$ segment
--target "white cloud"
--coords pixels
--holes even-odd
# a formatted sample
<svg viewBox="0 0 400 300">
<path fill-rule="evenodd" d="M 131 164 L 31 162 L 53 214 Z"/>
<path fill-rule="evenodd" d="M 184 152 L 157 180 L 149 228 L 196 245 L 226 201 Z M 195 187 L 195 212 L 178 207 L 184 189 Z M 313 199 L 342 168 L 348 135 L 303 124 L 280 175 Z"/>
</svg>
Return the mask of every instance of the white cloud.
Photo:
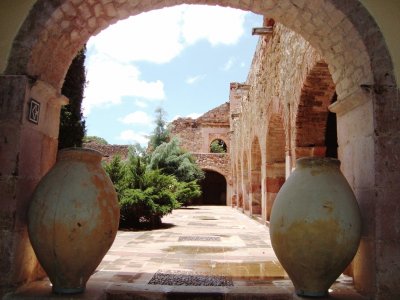
<svg viewBox="0 0 400 300">
<path fill-rule="evenodd" d="M 145 108 L 148 107 L 147 103 L 143 101 L 139 100 L 136 100 L 135 103 L 135 105 L 141 108 Z"/>
<path fill-rule="evenodd" d="M 232 56 L 225 64 L 223 68 L 224 71 L 227 71 L 231 69 L 235 61 L 235 60 Z"/>
<path fill-rule="evenodd" d="M 213 45 L 223 44 L 228 45 L 235 45 L 244 32 L 243 25 L 246 13 L 246 12 L 240 10 L 229 8 L 225 8 L 217 6 L 187 6 L 183 14 L 183 24 L 182 31 L 185 41 L 190 44 L 193 44 L 202 39 L 205 39 Z"/>
<path fill-rule="evenodd" d="M 190 77 L 189 77 L 184 81 L 188 84 L 193 84 L 199 81 L 200 81 L 206 77 L 206 75 L 202 74 L 204 75 L 198 75 Z"/>
<path fill-rule="evenodd" d="M 88 84 L 85 90 L 85 98 L 83 102 L 84 115 L 88 115 L 93 107 L 114 104 L 120 104 L 123 96 L 139 97 L 144 101 L 165 99 L 164 84 L 160 80 L 148 81 L 141 79 L 140 69 L 132 64 L 138 61 L 146 61 L 154 63 L 167 63 L 176 57 L 186 48 L 204 39 L 213 45 L 234 45 L 244 33 L 244 24 L 246 12 L 230 8 L 224 8 L 216 6 L 182 5 L 159 10 L 155 10 L 135 16 L 119 22 L 91 38 L 88 43 L 87 70 L 87 76 Z M 201 78 L 192 78 L 189 82 L 193 83 Z"/>
<path fill-rule="evenodd" d="M 194 119 L 196 119 L 202 115 L 203 114 L 197 113 L 190 113 L 192 114 L 188 114 L 186 117 Z"/>
<path fill-rule="evenodd" d="M 126 96 L 139 97 L 151 100 L 161 100 L 165 98 L 164 89 L 164 84 L 160 80 L 149 82 L 140 79 L 140 72 L 138 68 L 132 65 L 120 63 L 103 55 L 98 54 L 89 57 L 87 64 L 87 79 L 88 83 L 85 89 L 85 97 L 83 103 L 84 114 L 87 115 L 93 107 L 121 103 L 122 97 Z"/>
<path fill-rule="evenodd" d="M 142 145 L 146 145 L 148 143 L 149 139 L 144 133 L 137 133 L 132 130 L 125 130 L 124 132 L 123 130 L 117 138 L 130 144 L 138 143 Z"/>
<path fill-rule="evenodd" d="M 152 124 L 152 120 L 150 116 L 145 112 L 141 111 L 136 111 L 132 113 L 131 113 L 120 119 L 121 122 L 125 124 L 139 124 L 150 125 Z"/>
<path fill-rule="evenodd" d="M 239 39 L 244 33 L 244 23 L 247 12 L 235 9 L 215 6 L 187 5 L 181 5 L 173 7 L 150 11 L 118 22 L 90 39 L 87 47 L 94 47 L 98 51 L 103 53 L 112 59 L 122 62 L 147 61 L 155 63 L 167 63 L 180 54 L 184 48 L 201 40 L 205 40 L 214 45 L 222 44 L 227 45 L 232 45 L 237 43 Z"/>
<path fill-rule="evenodd" d="M 175 115 L 171 120 L 170 122 L 172 122 L 176 120 L 177 119 L 183 117 L 180 115 Z"/>
<path fill-rule="evenodd" d="M 185 118 L 189 118 L 196 119 L 202 115 L 201 113 L 191 113 L 187 115 L 186 114 Z M 183 117 L 180 115 L 175 115 L 170 122 L 172 122 L 177 119 Z"/>
<path fill-rule="evenodd" d="M 102 52 L 114 59 L 122 62 L 145 61 L 160 63 L 166 63 L 175 57 L 182 51 L 183 47 L 180 36 L 180 29 L 181 9 L 171 8 L 172 9 L 155 10 L 135 16 L 119 22 L 98 34 L 90 40 L 89 46 L 94 45 L 98 51 Z"/>
</svg>

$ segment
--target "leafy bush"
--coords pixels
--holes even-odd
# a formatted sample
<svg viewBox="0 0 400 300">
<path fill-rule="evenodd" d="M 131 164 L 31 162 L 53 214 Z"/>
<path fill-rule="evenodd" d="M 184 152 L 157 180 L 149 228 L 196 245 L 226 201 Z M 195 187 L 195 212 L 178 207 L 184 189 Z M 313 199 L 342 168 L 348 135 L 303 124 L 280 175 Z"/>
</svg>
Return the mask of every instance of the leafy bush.
<svg viewBox="0 0 400 300">
<path fill-rule="evenodd" d="M 197 182 L 204 178 L 204 173 L 197 165 L 193 156 L 189 153 L 182 150 L 177 139 L 166 142 L 169 137 L 165 137 L 163 131 L 165 127 L 163 121 L 161 110 L 157 119 L 159 121 L 157 135 L 150 147 L 156 146 L 152 152 L 147 154 L 139 144 L 130 148 L 128 159 L 122 162 L 119 156 L 114 157 L 110 163 L 105 165 L 105 169 L 109 175 L 116 189 L 121 210 L 120 227 L 124 228 L 141 227 L 145 224 L 154 227 L 160 225 L 162 216 L 181 206 L 190 204 L 190 200 L 201 196 L 201 189 Z"/>
<path fill-rule="evenodd" d="M 178 188 L 176 192 L 176 200 L 184 206 L 190 205 L 191 204 L 191 200 L 200 197 L 202 192 L 200 187 L 197 181 L 192 181 L 188 182 L 179 182 Z"/>
<path fill-rule="evenodd" d="M 227 148 L 225 142 L 223 140 L 217 139 L 218 140 L 214 140 L 210 145 L 210 152 L 213 153 L 225 153 L 227 152 Z"/>
<path fill-rule="evenodd" d="M 193 183 L 184 191 L 183 186 L 173 175 L 164 174 L 159 170 L 151 170 L 146 168 L 146 163 L 147 157 L 139 156 L 137 151 L 130 151 L 130 155 L 127 161 L 122 161 L 117 155 L 110 163 L 105 165 L 105 170 L 109 175 L 116 189 L 121 210 L 120 227 L 124 228 L 139 227 L 146 225 L 154 227 L 161 224 L 161 217 L 172 212 L 172 210 L 181 206 L 180 199 L 184 199 L 185 195 L 190 195 L 189 191 L 194 190 Z M 192 194 L 198 194 L 193 191 Z"/>
</svg>

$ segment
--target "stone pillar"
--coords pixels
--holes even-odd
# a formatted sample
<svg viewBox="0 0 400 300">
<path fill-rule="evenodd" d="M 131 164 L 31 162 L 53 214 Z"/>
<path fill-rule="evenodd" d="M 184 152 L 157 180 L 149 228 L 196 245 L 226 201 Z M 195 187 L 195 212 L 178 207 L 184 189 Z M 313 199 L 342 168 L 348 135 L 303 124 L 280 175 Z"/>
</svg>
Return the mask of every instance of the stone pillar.
<svg viewBox="0 0 400 300">
<path fill-rule="evenodd" d="M 377 271 L 376 256 L 376 236 L 375 231 L 377 218 L 376 209 L 377 196 L 375 186 L 375 159 L 374 154 L 375 150 L 374 141 L 373 101 L 370 96 L 360 91 L 349 96 L 345 99 L 339 100 L 330 106 L 330 110 L 337 114 L 338 149 L 338 155 L 341 162 L 341 169 L 347 180 L 351 186 L 356 196 L 361 211 L 362 219 L 362 234 L 360 246 L 353 262 L 353 272 L 356 289 L 365 294 L 372 295 L 376 293 L 376 275 Z"/>
<path fill-rule="evenodd" d="M 376 280 L 377 293 L 376 294 L 376 299 L 400 299 L 400 183 L 399 185 L 400 176 L 400 90 L 392 86 L 375 86 L 374 117 L 374 130 L 375 134 L 374 138 L 375 178 L 375 193 L 369 197 L 375 204 L 375 230 Z"/>
<path fill-rule="evenodd" d="M 283 163 L 268 163 L 266 167 L 266 172 L 267 176 L 265 185 L 266 185 L 267 194 L 266 217 L 267 221 L 269 221 L 273 204 L 277 194 L 285 181 L 285 174 L 286 164 L 282 162 Z"/>
<path fill-rule="evenodd" d="M 261 170 L 252 170 L 251 173 L 250 197 L 251 203 L 251 215 L 260 215 L 262 214 L 261 207 L 261 197 L 262 199 L 261 190 Z"/>
<path fill-rule="evenodd" d="M 14 287 L 44 275 L 38 263 L 35 255 L 31 247 L 27 232 L 27 212 L 31 196 L 38 182 L 55 162 L 57 150 L 60 112 L 61 105 L 69 101 L 57 93 L 52 87 L 41 81 L 32 84 L 26 76 L 11 76 L 0 76 L 0 211 L 0 282 L 1 294 Z"/>
</svg>

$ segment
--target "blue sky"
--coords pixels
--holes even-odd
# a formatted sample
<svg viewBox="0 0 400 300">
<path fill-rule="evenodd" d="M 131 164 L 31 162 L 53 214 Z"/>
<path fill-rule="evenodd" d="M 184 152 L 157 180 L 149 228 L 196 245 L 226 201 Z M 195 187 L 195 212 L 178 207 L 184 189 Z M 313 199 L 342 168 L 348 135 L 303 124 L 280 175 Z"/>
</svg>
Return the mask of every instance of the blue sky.
<svg viewBox="0 0 400 300">
<path fill-rule="evenodd" d="M 181 5 L 138 15 L 116 23 L 90 39 L 87 45 L 87 84 L 83 105 L 88 135 L 94 135 L 102 137 L 112 144 L 132 144 L 138 142 L 146 146 L 148 136 L 154 128 L 154 110 L 161 106 L 167 113 L 167 120 L 171 121 L 179 116 L 185 117 L 189 116 L 196 117 L 229 100 L 229 82 L 245 82 L 258 39 L 251 35 L 251 28 L 262 26 L 262 17 L 243 11 L 212 6 Z"/>
</svg>

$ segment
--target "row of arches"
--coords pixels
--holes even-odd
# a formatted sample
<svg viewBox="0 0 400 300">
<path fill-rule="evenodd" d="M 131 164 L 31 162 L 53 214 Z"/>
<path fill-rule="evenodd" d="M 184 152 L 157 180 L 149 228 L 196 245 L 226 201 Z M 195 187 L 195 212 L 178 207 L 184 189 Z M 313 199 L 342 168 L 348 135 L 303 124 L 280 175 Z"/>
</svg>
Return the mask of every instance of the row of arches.
<svg viewBox="0 0 400 300">
<path fill-rule="evenodd" d="M 2 189 L 3 193 L 1 213 L 5 217 L 2 226 L 2 255 L 0 267 L 0 280 L 5 287 L 12 287 L 37 278 L 37 262 L 30 247 L 26 232 L 26 211 L 34 187 L 55 161 L 58 129 L 59 109 L 64 100 L 60 91 L 67 69 L 78 50 L 96 33 L 119 20 L 154 9 L 185 3 L 229 6 L 271 17 L 298 33 L 320 52 L 327 64 L 337 92 L 337 101 L 332 109 L 337 113 L 339 156 L 343 162 L 344 172 L 356 193 L 365 223 L 361 245 L 356 258 L 354 278 L 357 289 L 377 299 L 391 299 L 399 295 L 400 268 L 397 262 L 400 257 L 397 250 L 400 246 L 398 216 L 392 212 L 399 210 L 398 191 L 395 181 L 399 176 L 398 161 L 400 124 L 398 120 L 400 101 L 392 61 L 386 41 L 374 18 L 365 7 L 370 1 L 315 0 L 311 1 L 280 0 L 258 1 L 216 0 L 112 1 L 39 0 L 26 2 L 24 6 L 11 6 L 6 2 L 0 5 L 5 16 L 8 12 L 16 21 L 3 27 L 8 37 L 13 36 L 10 42 L 2 48 L 5 68 L 0 80 L 2 107 L 1 119 L 2 147 L 0 152 Z M 291 107 L 282 107 L 262 121 L 266 124 L 260 129 L 252 128 L 245 140 L 235 141 L 234 149 L 240 149 L 233 158 L 234 188 L 238 206 L 250 211 L 249 199 L 259 188 L 259 184 L 249 185 L 250 169 L 252 165 L 252 146 L 261 148 L 261 206 L 263 211 L 268 191 L 267 180 L 268 168 L 282 164 L 282 149 L 285 149 L 285 177 L 290 172 L 295 158 L 304 155 L 318 155 L 325 150 L 320 140 L 307 141 L 297 134 L 297 127 L 288 123 L 294 118 L 285 118 L 289 113 L 307 111 L 307 106 L 302 104 Z M 26 121 L 25 111 L 31 96 L 43 107 L 39 124 L 33 125 Z M 275 130 L 284 134 L 284 147 L 267 142 Z M 376 13 L 382 7 L 396 6 L 392 1 L 370 6 Z M 328 114 L 315 114 L 304 114 L 304 119 L 319 118 Z M 278 127 L 268 125 L 275 119 L 284 126 Z M 276 160 L 271 148 L 279 149 Z M 309 127 L 303 127 L 305 133 Z M 388 19 L 396 19 L 390 15 Z"/>
<path fill-rule="evenodd" d="M 296 159 L 307 156 L 322 156 L 337 157 L 336 115 L 329 111 L 328 106 L 336 101 L 335 86 L 329 73 L 327 64 L 322 61 L 318 61 L 307 75 L 302 87 L 299 101 L 294 113 L 295 119 L 294 126 L 290 127 L 290 113 L 282 109 L 269 115 L 264 122 L 266 122 L 265 131 L 253 129 L 249 132 L 254 132 L 248 139 L 250 147 L 244 147 L 236 153 L 232 169 L 234 181 L 232 205 L 241 209 L 248 214 L 261 219 L 265 222 L 269 222 L 272 206 L 277 194 L 294 167 Z"/>
</svg>

